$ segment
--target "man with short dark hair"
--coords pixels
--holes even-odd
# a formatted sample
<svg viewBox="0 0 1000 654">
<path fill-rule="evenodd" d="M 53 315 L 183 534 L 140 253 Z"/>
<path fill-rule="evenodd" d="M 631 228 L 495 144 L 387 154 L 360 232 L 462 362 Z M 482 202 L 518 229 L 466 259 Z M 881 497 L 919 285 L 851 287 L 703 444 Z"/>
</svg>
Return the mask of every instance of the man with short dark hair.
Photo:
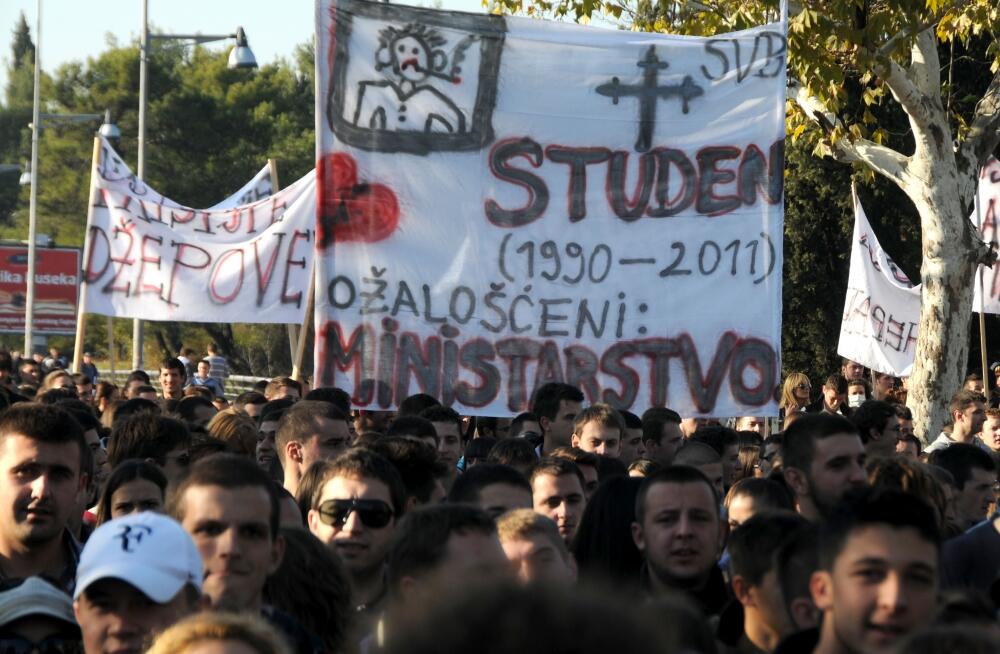
<svg viewBox="0 0 1000 654">
<path fill-rule="evenodd" d="M 871 654 L 897 651 L 897 646 L 908 634 L 932 623 L 937 606 L 939 541 L 940 537 L 934 511 L 916 496 L 897 490 L 872 489 L 856 500 L 837 508 L 822 526 L 819 541 L 819 569 L 811 578 L 811 592 L 816 605 L 823 613 L 818 642 L 813 651 L 818 654 Z"/>
<path fill-rule="evenodd" d="M 720 623 L 720 638 L 724 644 L 734 647 L 736 652 L 773 652 L 782 638 L 792 633 L 794 628 L 785 609 L 774 563 L 774 553 L 798 531 L 809 524 L 805 519 L 793 512 L 773 512 L 756 515 L 744 522 L 731 534 L 727 544 L 730 561 L 729 566 L 733 593 L 742 610 L 742 634 L 735 629 L 727 631 L 722 630 L 729 608 Z"/>
<path fill-rule="evenodd" d="M 719 614 L 729 599 L 728 590 L 717 562 L 722 550 L 726 528 L 719 515 L 719 498 L 714 485 L 698 469 L 676 464 L 643 479 L 636 498 L 635 522 L 631 525 L 633 540 L 645 559 L 640 578 L 641 587 L 653 597 L 675 591 L 686 593 L 708 617 Z"/>
<path fill-rule="evenodd" d="M 67 529 L 87 482 L 81 466 L 87 447 L 82 428 L 68 412 L 56 406 L 20 403 L 12 406 L 0 415 L 0 546 L 0 578 L 24 578 L 35 575 L 46 575 L 70 593 L 73 589 L 80 547 Z"/>
<path fill-rule="evenodd" d="M 956 491 L 953 503 L 958 524 L 962 531 L 967 530 L 985 519 L 991 504 L 995 502 L 994 487 L 997 481 L 997 466 L 994 457 L 977 446 L 965 443 L 955 443 L 933 453 L 930 458 L 930 463 L 948 471 L 954 479 Z"/>
<path fill-rule="evenodd" d="M 203 567 L 201 558 L 191 538 L 178 523 L 166 516 L 150 511 L 124 516 L 101 525 L 90 537 L 81 555 L 74 598 L 74 611 L 82 633 L 85 654 L 104 654 L 144 651 L 152 637 L 201 608 Z"/>
<path fill-rule="evenodd" d="M 277 452 L 276 435 L 280 422 L 286 410 L 294 404 L 294 400 L 286 398 L 266 402 L 261 408 L 258 417 L 258 439 L 255 452 L 258 465 L 278 480 L 283 480 L 283 473 Z"/>
<path fill-rule="evenodd" d="M 442 482 L 446 489 L 450 489 L 458 473 L 457 465 L 464 453 L 461 417 L 455 410 L 448 407 L 438 405 L 427 408 L 420 413 L 421 417 L 431 422 L 438 437 L 438 444 L 437 448 L 439 459 L 445 467 L 446 475 Z"/>
<path fill-rule="evenodd" d="M 483 509 L 495 519 L 506 512 L 521 508 L 531 509 L 533 505 L 532 488 L 527 479 L 514 468 L 497 464 L 481 463 L 471 468 L 457 478 L 448 497 L 450 502 L 474 504 Z"/>
<path fill-rule="evenodd" d="M 162 393 L 163 400 L 180 400 L 183 396 L 183 389 L 186 379 L 186 371 L 183 363 L 174 357 L 166 357 L 160 362 L 159 371 L 159 381 L 161 385 Z"/>
<path fill-rule="evenodd" d="M 510 565 L 500 544 L 493 519 L 482 510 L 472 506 L 443 504 L 419 509 L 404 516 L 397 529 L 388 557 L 388 578 L 394 601 L 403 607 L 434 601 L 442 590 L 466 583 L 473 578 L 482 581 L 492 577 L 503 578 L 510 575 Z"/>
<path fill-rule="evenodd" d="M 785 479 L 795 495 L 800 513 L 809 520 L 818 520 L 831 511 L 850 491 L 865 487 L 867 481 L 864 466 L 866 458 L 864 447 L 853 423 L 839 415 L 826 412 L 801 416 L 784 431 L 784 441 L 782 453 L 783 468 Z"/>
<path fill-rule="evenodd" d="M 684 442 L 684 436 L 681 430 L 681 416 L 675 411 L 665 408 L 652 408 L 643 413 L 642 420 L 643 444 L 646 451 L 646 457 L 665 466 L 671 465 L 674 457 Z"/>
<path fill-rule="evenodd" d="M 203 589 L 211 609 L 261 616 L 284 635 L 297 654 L 315 654 L 322 647 L 317 638 L 292 617 L 264 604 L 263 592 L 267 578 L 277 570 L 284 556 L 285 541 L 279 530 L 281 509 L 277 487 L 260 468 L 244 456 L 229 454 L 214 454 L 196 462 L 185 480 L 171 495 L 168 508 L 170 513 L 192 537 L 204 564 Z"/>
<path fill-rule="evenodd" d="M 440 439 L 434 426 L 430 421 L 417 415 L 404 415 L 396 418 L 390 425 L 385 435 L 389 437 L 400 437 L 409 438 L 426 443 L 438 451 Z"/>
<path fill-rule="evenodd" d="M 366 620 L 358 632 L 366 633 L 385 606 L 387 587 L 385 575 L 385 561 L 395 528 L 405 511 L 406 491 L 402 478 L 392 463 L 377 453 L 361 448 L 353 448 L 328 463 L 313 495 L 308 516 L 308 529 L 331 549 L 344 564 L 350 581 L 356 614 Z"/>
<path fill-rule="evenodd" d="M 181 398 L 172 411 L 178 416 L 192 429 L 205 428 L 218 411 L 210 400 L 199 395 L 192 395 Z"/>
<path fill-rule="evenodd" d="M 539 452 L 540 456 L 559 447 L 570 446 L 575 418 L 580 413 L 585 396 L 578 388 L 565 383 L 549 382 L 538 388 L 534 395 L 531 406 L 531 412 L 537 416 L 543 433 L 543 443 Z"/>
<path fill-rule="evenodd" d="M 108 450 L 108 462 L 112 469 L 127 459 L 139 459 L 150 460 L 155 463 L 163 470 L 170 486 L 175 486 L 185 475 L 190 464 L 190 432 L 182 421 L 172 418 L 146 413 L 140 413 L 117 421 L 113 429 Z"/>
<path fill-rule="evenodd" d="M 346 416 L 330 403 L 304 400 L 298 402 L 286 410 L 280 421 L 276 436 L 276 451 L 284 472 L 284 487 L 294 495 L 297 491 L 299 480 L 307 468 L 316 460 L 331 459 L 347 449 L 351 444 L 351 435 Z"/>
<path fill-rule="evenodd" d="M 929 453 L 944 449 L 955 443 L 966 443 L 975 445 L 986 451 L 990 450 L 977 435 L 981 431 L 985 418 L 985 398 L 978 393 L 964 389 L 955 393 L 949 405 L 949 412 L 952 423 L 951 432 L 944 431 L 924 450 Z"/>
<path fill-rule="evenodd" d="M 646 453 L 643 444 L 642 420 L 635 414 L 626 410 L 620 410 L 619 412 L 623 419 L 625 426 L 624 437 L 622 445 L 622 452 L 620 458 L 625 465 L 627 466 L 637 459 L 644 457 Z"/>
<path fill-rule="evenodd" d="M 857 428 L 865 447 L 866 452 L 869 457 L 886 457 L 894 454 L 901 430 L 899 420 L 892 405 L 878 400 L 867 400 L 853 410 L 850 419 Z"/>
<path fill-rule="evenodd" d="M 842 363 L 840 373 L 846 380 L 858 379 L 863 378 L 865 369 L 862 364 L 846 358 L 842 358 Z"/>
<path fill-rule="evenodd" d="M 848 411 L 847 406 L 847 378 L 839 372 L 829 375 L 822 386 L 819 398 L 807 406 L 806 411 L 810 413 L 824 413 L 846 415 Z"/>
<path fill-rule="evenodd" d="M 564 459 L 572 462 L 578 466 L 584 478 L 584 492 L 588 501 L 598 489 L 600 482 L 600 475 L 601 457 L 596 453 L 588 452 L 576 447 L 561 447 L 549 452 L 548 457 Z"/>
<path fill-rule="evenodd" d="M 620 458 L 625 432 L 625 427 L 623 418 L 614 408 L 606 404 L 598 403 L 590 406 L 579 412 L 574 420 L 571 438 L 571 446 L 599 455 L 614 458 Z"/>
<path fill-rule="evenodd" d="M 693 467 L 699 470 L 712 484 L 717 495 L 721 498 L 726 493 L 725 482 L 725 469 L 722 460 L 717 451 L 706 443 L 689 439 L 673 459 L 673 464 Z"/>
<path fill-rule="evenodd" d="M 383 456 L 395 466 L 402 478 L 406 491 L 406 510 L 443 501 L 446 495 L 441 479 L 444 477 L 444 470 L 435 450 L 426 443 L 410 438 L 392 436 L 381 438 L 365 447 Z"/>
<path fill-rule="evenodd" d="M 289 377 L 276 377 L 267 384 L 264 392 L 265 398 L 270 401 L 289 398 L 287 399 L 298 400 L 301 396 L 301 383 Z"/>
<path fill-rule="evenodd" d="M 571 543 L 576 533 L 586 505 L 585 480 L 580 468 L 574 463 L 565 459 L 550 457 L 544 457 L 532 467 L 529 478 L 532 490 L 533 506 L 535 511 L 553 520 L 567 544 Z"/>
<path fill-rule="evenodd" d="M 697 429 L 689 439 L 687 444 L 696 443 L 703 443 L 709 446 L 718 453 L 722 466 L 723 491 L 720 495 L 730 488 L 738 479 L 742 470 L 739 458 L 740 438 L 735 430 L 721 425 L 709 425 Z M 681 464 L 685 461 L 676 461 Z"/>
<path fill-rule="evenodd" d="M 263 408 L 267 401 L 264 395 L 255 391 L 247 391 L 240 394 L 234 399 L 233 406 L 236 410 L 247 415 L 249 417 L 255 419 L 259 417 Z"/>
</svg>

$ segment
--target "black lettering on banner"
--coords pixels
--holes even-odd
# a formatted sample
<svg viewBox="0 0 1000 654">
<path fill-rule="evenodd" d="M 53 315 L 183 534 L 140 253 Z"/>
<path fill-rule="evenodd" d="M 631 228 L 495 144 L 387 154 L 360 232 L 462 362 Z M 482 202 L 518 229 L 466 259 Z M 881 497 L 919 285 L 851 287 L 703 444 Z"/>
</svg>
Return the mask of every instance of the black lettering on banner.
<svg viewBox="0 0 1000 654">
<path fill-rule="evenodd" d="M 577 222 L 586 217 L 587 165 L 602 163 L 608 160 L 611 154 L 610 150 L 602 147 L 584 148 L 575 148 L 551 145 L 544 150 L 548 159 L 556 163 L 568 164 L 570 168 L 570 179 L 568 187 L 568 214 L 570 222 Z"/>
<path fill-rule="evenodd" d="M 378 357 L 376 378 L 379 391 L 378 396 L 379 405 L 383 408 L 388 408 L 392 404 L 396 366 L 396 337 L 395 332 L 399 324 L 393 318 L 384 318 L 382 322 L 383 332 L 379 338 L 379 351 L 384 354 Z"/>
<path fill-rule="evenodd" d="M 625 359 L 635 355 L 640 351 L 637 344 L 631 341 L 621 341 L 614 344 L 605 351 L 600 360 L 600 366 L 602 371 L 616 379 L 622 387 L 620 393 L 610 388 L 605 388 L 602 393 L 602 401 L 617 408 L 627 408 L 633 404 L 637 395 L 640 382 L 639 376 L 634 369 L 625 364 Z"/>
<path fill-rule="evenodd" d="M 501 381 L 501 374 L 497 367 L 490 362 L 496 359 L 493 345 L 488 341 L 476 338 L 469 341 L 460 347 L 459 357 L 462 367 L 472 372 L 481 380 L 481 384 L 475 386 L 464 381 L 459 381 L 455 386 L 455 396 L 457 401 L 464 405 L 476 407 L 486 406 L 496 397 L 499 392 Z"/>
<path fill-rule="evenodd" d="M 758 339 L 748 338 L 740 340 L 733 354 L 729 375 L 730 388 L 737 403 L 753 406 L 761 406 L 770 401 L 776 384 L 776 355 L 768 343 Z M 759 383 L 753 387 L 745 386 L 745 370 L 752 367 L 759 377 Z"/>
<path fill-rule="evenodd" d="M 180 304 L 173 301 L 173 295 L 176 282 L 176 277 L 180 268 L 186 268 L 190 270 L 201 270 L 207 268 L 211 263 L 212 258 L 208 251 L 198 246 L 183 242 L 171 241 L 169 246 L 175 248 L 174 259 L 174 264 L 171 271 L 170 286 L 166 299 L 167 304 L 175 306 L 180 306 Z M 185 260 L 185 255 L 190 252 L 193 257 L 189 260 Z M 194 260 L 200 255 L 201 261 Z"/>
<path fill-rule="evenodd" d="M 244 281 L 244 276 L 245 254 L 242 248 L 235 248 L 227 250 L 215 260 L 211 273 L 209 287 L 210 297 L 213 303 L 217 305 L 224 305 L 233 301 L 239 294 L 242 288 Z M 232 257 L 239 255 L 238 264 L 239 273 L 237 282 L 229 294 L 220 293 L 217 287 L 217 283 L 219 275 L 227 261 Z"/>
<path fill-rule="evenodd" d="M 397 286 L 397 293 L 390 312 L 391 316 L 396 317 L 399 313 L 401 309 L 405 308 L 415 316 L 419 316 L 419 309 L 407 282 L 401 279 Z M 379 312 L 376 310 L 369 310 L 367 306 L 362 308 L 361 314 Z"/>
<path fill-rule="evenodd" d="M 147 252 L 146 247 L 149 242 L 154 242 L 161 246 L 164 238 L 151 236 L 143 234 L 140 243 L 140 267 L 134 295 L 140 295 L 146 293 L 156 293 L 162 300 L 163 284 L 157 286 L 143 283 L 147 263 L 155 265 L 158 271 L 161 267 L 162 258 L 158 256 L 152 256 Z"/>
<path fill-rule="evenodd" d="M 86 263 L 86 280 L 88 284 L 92 284 L 101 278 L 105 273 L 111 264 L 110 253 L 110 242 L 105 231 L 101 227 L 95 226 L 89 227 L 91 245 L 88 254 L 88 259 Z M 104 263 L 100 270 L 95 272 L 93 266 L 93 262 L 97 246 L 97 238 L 103 239 L 105 249 L 108 253 L 108 257 L 104 258 Z"/>
<path fill-rule="evenodd" d="M 657 161 L 657 169 L 655 195 L 656 207 L 651 207 L 647 210 L 646 215 L 655 218 L 669 217 L 675 215 L 688 208 L 696 198 L 698 191 L 698 178 L 696 169 L 689 159 L 682 151 L 670 148 L 661 148 L 654 151 Z M 680 188 L 671 198 L 670 193 L 671 167 L 677 170 Z"/>
<path fill-rule="evenodd" d="M 540 337 L 551 337 L 568 336 L 570 332 L 566 329 L 551 329 L 549 325 L 553 322 L 567 324 L 569 316 L 565 314 L 558 314 L 550 313 L 549 308 L 552 306 L 572 303 L 572 299 L 568 298 L 548 299 L 544 298 L 540 298 L 539 303 L 542 308 L 538 333 Z"/>
<path fill-rule="evenodd" d="M 528 138 L 501 141 L 495 145 L 490 154 L 490 169 L 497 178 L 522 187 L 528 192 L 528 200 L 524 206 L 516 209 L 503 209 L 492 199 L 486 200 L 485 207 L 486 215 L 490 222 L 500 227 L 519 227 L 530 223 L 543 215 L 549 203 L 549 191 L 543 179 L 529 171 L 512 167 L 508 161 L 516 157 L 525 157 L 533 168 L 539 168 L 544 160 L 541 146 L 536 142 Z"/>
<path fill-rule="evenodd" d="M 386 268 L 378 268 L 372 265 L 371 270 L 373 277 L 362 277 L 362 283 L 374 287 L 374 290 L 364 290 L 360 292 L 360 297 L 363 301 L 359 314 L 363 315 L 380 314 L 388 311 L 388 307 L 384 302 L 386 298 L 385 291 L 388 286 L 388 282 L 381 277 L 386 273 Z M 383 302 L 382 304 L 375 306 L 375 302 Z"/>
<path fill-rule="evenodd" d="M 639 345 L 639 352 L 646 356 L 650 362 L 650 391 L 651 395 L 650 402 L 651 406 L 667 406 L 667 392 L 670 380 L 669 365 L 671 359 L 680 355 L 681 350 L 676 339 L 653 338 L 643 340 Z"/>
<path fill-rule="evenodd" d="M 727 146 L 710 146 L 699 151 L 697 157 L 699 172 L 699 190 L 696 204 L 696 208 L 699 213 L 711 216 L 722 215 L 732 211 L 739 207 L 741 202 L 740 197 L 735 195 L 719 196 L 715 195 L 715 186 L 732 183 L 736 178 L 736 174 L 732 170 L 716 168 L 718 163 L 737 158 L 740 154 L 739 148 Z"/>
<path fill-rule="evenodd" d="M 397 370 L 395 393 L 396 397 L 401 398 L 409 395 L 410 377 L 412 373 L 421 391 L 434 397 L 440 397 L 440 378 L 438 372 L 441 368 L 441 340 L 436 337 L 427 338 L 423 346 L 419 337 L 410 333 L 403 333 L 399 338 Z"/>
<path fill-rule="evenodd" d="M 585 298 L 580 301 L 577 313 L 577 320 L 575 332 L 575 337 L 578 339 L 583 336 L 585 321 L 590 327 L 590 332 L 594 338 L 602 338 L 606 327 L 608 312 L 610 305 L 610 301 L 604 301 L 599 325 L 595 320 L 589 308 L 589 300 Z"/>
<path fill-rule="evenodd" d="M 702 374 L 701 364 L 696 346 L 690 336 L 686 334 L 680 335 L 677 339 L 687 376 L 687 381 L 695 407 L 701 413 L 709 413 L 713 408 L 728 365 L 738 340 L 737 335 L 727 331 L 719 340 L 716 351 L 706 376 Z"/>
<path fill-rule="evenodd" d="M 482 318 L 479 322 L 482 327 L 491 333 L 498 334 L 506 329 L 508 322 L 507 314 L 500 306 L 496 304 L 497 300 L 502 300 L 507 296 L 503 291 L 505 284 L 501 283 L 500 284 L 490 283 L 490 292 L 484 297 L 484 303 L 488 309 L 496 314 L 498 321 L 495 325 Z"/>
<path fill-rule="evenodd" d="M 508 338 L 496 342 L 496 353 L 502 358 L 508 362 L 508 387 L 507 391 L 508 407 L 512 410 L 526 405 L 528 399 L 526 393 L 527 385 L 525 368 L 528 362 L 537 358 L 542 346 L 536 341 L 526 338 Z"/>
<path fill-rule="evenodd" d="M 653 191 L 656 173 L 656 154 L 647 152 L 640 155 L 638 175 L 632 197 L 627 197 L 625 189 L 626 181 L 626 172 L 629 153 L 622 151 L 616 151 L 611 156 L 608 177 L 608 200 L 616 216 L 625 221 L 632 222 L 642 217 L 649 203 L 649 199 Z"/>
<path fill-rule="evenodd" d="M 451 406 L 455 401 L 456 396 L 455 391 L 455 386 L 459 378 L 459 346 L 457 342 L 450 337 L 445 337 L 448 339 L 444 341 L 442 351 L 441 388 L 441 403 L 446 406 Z M 445 335 L 444 328 L 442 328 L 442 335 Z"/>
<path fill-rule="evenodd" d="M 597 375 L 599 371 L 598 357 L 589 349 L 580 345 L 569 345 L 564 351 L 566 362 L 566 383 L 581 389 L 586 395 L 588 402 L 592 403 L 600 400 L 600 386 L 597 380 Z"/>
<path fill-rule="evenodd" d="M 535 372 L 535 381 L 531 396 L 533 398 L 539 387 L 549 382 L 559 383 L 563 383 L 564 379 L 563 374 L 563 370 L 558 347 L 553 341 L 545 341 L 541 346 L 538 356 L 538 360 Z"/>
<path fill-rule="evenodd" d="M 300 259 L 293 259 L 297 242 L 301 240 L 310 243 L 310 236 L 311 232 L 308 230 L 303 231 L 297 230 L 294 231 L 290 240 L 286 261 L 284 277 L 280 299 L 282 304 L 293 304 L 297 307 L 301 306 L 302 299 L 304 294 L 302 289 L 295 293 L 288 294 L 289 287 L 290 269 L 294 266 L 306 270 L 307 260 L 305 256 Z"/>
<path fill-rule="evenodd" d="M 276 242 L 272 251 L 263 270 L 261 268 L 261 255 L 259 247 L 262 239 L 255 239 L 252 241 L 254 262 L 257 279 L 257 285 L 256 304 L 258 307 L 262 306 L 264 297 L 270 282 L 285 234 L 277 231 L 273 233 L 276 237 Z M 331 296 L 331 304 L 333 300 Z"/>
<path fill-rule="evenodd" d="M 337 309 L 343 310 L 352 306 L 357 297 L 357 293 L 353 282 L 346 276 L 340 275 L 333 278 L 330 282 L 327 289 L 327 297 L 330 305 Z M 338 287 L 344 287 L 347 292 L 347 300 L 339 299 L 338 291 Z"/>
<path fill-rule="evenodd" d="M 452 291 L 449 304 L 449 316 L 457 323 L 463 325 L 467 324 L 471 319 L 475 313 L 476 307 L 476 296 L 474 290 L 468 287 L 459 285 Z M 466 307 L 464 314 L 460 313 L 459 304 L 463 296 Z"/>
</svg>

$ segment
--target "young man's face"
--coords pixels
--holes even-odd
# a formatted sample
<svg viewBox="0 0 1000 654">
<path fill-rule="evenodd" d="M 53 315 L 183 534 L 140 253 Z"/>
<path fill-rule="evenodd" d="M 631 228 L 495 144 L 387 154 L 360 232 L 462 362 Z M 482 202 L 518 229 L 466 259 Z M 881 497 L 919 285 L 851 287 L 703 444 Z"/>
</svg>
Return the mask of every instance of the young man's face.
<svg viewBox="0 0 1000 654">
<path fill-rule="evenodd" d="M 74 611 L 81 630 L 85 654 L 140 654 L 145 651 L 152 636 L 168 628 L 198 608 L 189 603 L 186 590 L 182 588 L 174 598 L 165 604 L 157 604 L 129 583 L 109 578 L 93 582 L 74 603 Z"/>
<path fill-rule="evenodd" d="M 819 570 L 814 574 L 810 585 L 814 601 L 823 614 L 824 639 L 827 622 L 842 651 L 870 654 L 895 651 L 897 643 L 910 632 L 931 623 L 935 614 L 938 574 L 938 549 L 911 527 L 898 528 L 877 524 L 857 529 L 848 536 L 830 571 Z"/>
<path fill-rule="evenodd" d="M 737 481 L 742 471 L 742 466 L 739 459 L 739 444 L 735 443 L 724 448 L 722 457 L 723 473 L 723 481 L 725 488 L 728 488 Z"/>
<path fill-rule="evenodd" d="M 643 520 L 632 524 L 633 540 L 644 555 L 651 572 L 663 583 L 685 586 L 699 583 L 707 578 L 720 553 L 723 530 L 714 497 L 710 488 L 702 482 L 684 483 L 655 483 L 647 491 Z"/>
<path fill-rule="evenodd" d="M 626 428 L 625 433 L 625 437 L 622 443 L 621 454 L 620 459 L 627 465 L 639 458 L 645 456 L 645 448 L 642 441 L 642 430 L 639 428 Z"/>
<path fill-rule="evenodd" d="M 532 483 L 533 507 L 536 512 L 550 518 L 556 523 L 561 536 L 569 543 L 576 532 L 586 504 L 586 497 L 578 477 L 574 474 L 556 475 L 542 474 L 536 477 Z"/>
<path fill-rule="evenodd" d="M 741 418 L 740 430 L 747 431 L 752 431 L 756 433 L 763 434 L 767 418 L 751 416 Z"/>
<path fill-rule="evenodd" d="M 318 509 L 311 509 L 308 515 L 308 525 L 311 532 L 337 554 L 351 576 L 358 577 L 372 574 L 380 569 L 389 550 L 396 522 L 396 516 L 392 515 L 387 523 L 381 526 L 371 524 L 371 518 L 361 515 L 358 510 L 349 511 L 340 524 L 329 515 L 323 515 Z M 338 476 L 326 482 L 323 488 L 318 506 L 322 509 L 327 502 L 358 500 L 375 503 L 382 512 L 392 514 L 392 499 L 388 486 L 380 480 L 368 477 L 361 478 Z"/>
<path fill-rule="evenodd" d="M 859 363 L 848 360 L 842 365 L 842 374 L 848 380 L 862 377 L 864 373 L 864 367 Z"/>
<path fill-rule="evenodd" d="M 267 471 L 273 460 L 277 457 L 275 435 L 279 423 L 275 420 L 268 420 L 261 423 L 258 429 L 258 439 L 256 449 L 256 456 L 258 465 Z"/>
<path fill-rule="evenodd" d="M 842 404 L 846 401 L 845 395 L 840 393 L 837 387 L 829 387 L 826 385 L 822 385 L 822 393 L 824 398 L 825 408 L 830 411 L 835 411 L 839 409 Z"/>
<path fill-rule="evenodd" d="M 209 377 L 210 368 L 210 364 L 206 362 L 202 361 L 197 364 L 197 371 L 199 378 L 204 379 Z"/>
<path fill-rule="evenodd" d="M 160 368 L 159 380 L 165 397 L 172 398 L 181 396 L 184 379 L 182 372 L 180 370 L 172 368 Z"/>
<path fill-rule="evenodd" d="M 81 452 L 76 442 L 48 443 L 15 434 L 6 434 L 0 442 L 0 539 L 6 543 L 5 547 L 30 547 L 48 543 L 60 538 L 77 503 L 78 495 L 82 492 L 84 480 L 80 473 Z"/>
<path fill-rule="evenodd" d="M 511 510 L 525 508 L 533 508 L 533 501 L 532 494 L 526 489 L 520 486 L 504 483 L 494 483 L 480 489 L 477 505 L 496 519 L 501 515 Z"/>
<path fill-rule="evenodd" d="M 684 435 L 681 429 L 680 423 L 667 421 L 663 424 L 660 441 L 658 444 L 653 441 L 646 441 L 647 449 L 649 457 L 664 465 L 670 465 L 674 457 L 684 442 Z"/>
<path fill-rule="evenodd" d="M 539 533 L 527 533 L 519 536 L 500 540 L 502 547 L 520 580 L 526 584 L 539 583 L 561 585 L 575 581 L 577 574 L 575 563 L 570 555 L 565 554 L 544 535 Z"/>
<path fill-rule="evenodd" d="M 284 549 L 284 542 L 279 535 L 275 540 L 270 531 L 271 502 L 268 491 L 261 487 L 251 486 L 228 488 L 213 486 L 189 486 L 180 501 L 183 515 L 182 525 L 195 542 L 203 561 L 205 571 L 204 591 L 209 597 L 212 608 L 232 611 L 259 610 L 263 586 L 267 578 L 280 564 Z"/>
<path fill-rule="evenodd" d="M 981 437 L 985 444 L 995 451 L 1000 449 L 1000 417 L 988 417 L 985 421 L 982 430 L 982 435 Z"/>
<path fill-rule="evenodd" d="M 600 424 L 596 419 L 582 425 L 578 433 L 573 433 L 571 437 L 571 445 L 589 452 L 614 458 L 621 457 L 622 435 L 617 426 Z"/>
<path fill-rule="evenodd" d="M 444 422 L 436 422 L 432 423 L 434 426 L 439 438 L 437 449 L 439 459 L 446 467 L 449 474 L 457 474 L 456 466 L 463 453 L 463 445 L 461 435 L 458 424 L 453 421 L 448 421 Z"/>
<path fill-rule="evenodd" d="M 955 506 L 958 520 L 963 528 L 974 525 L 986 517 L 990 505 L 996 498 L 993 490 L 997 477 L 996 472 L 974 467 L 970 470 L 970 478 L 966 480 L 962 489 L 957 491 L 955 497 Z"/>
<path fill-rule="evenodd" d="M 320 417 L 315 419 L 313 432 L 303 435 L 298 440 L 301 445 L 302 460 L 301 467 L 304 472 L 313 462 L 321 460 L 331 460 L 346 450 L 351 445 L 351 435 L 346 421 Z"/>
<path fill-rule="evenodd" d="M 843 499 L 844 495 L 853 489 L 863 487 L 866 483 L 864 465 L 866 456 L 864 448 L 858 435 L 846 434 L 816 439 L 814 453 L 808 476 L 809 494 L 817 508 L 822 512 L 831 509 Z"/>
<path fill-rule="evenodd" d="M 983 403 L 977 401 L 960 411 L 953 412 L 956 427 L 961 425 L 966 432 L 970 434 L 976 434 L 980 432 L 985 421 L 985 407 Z"/>
<path fill-rule="evenodd" d="M 573 424 L 577 414 L 582 410 L 582 403 L 569 400 L 561 400 L 559 406 L 555 419 L 549 420 L 546 418 L 542 418 L 545 424 L 546 434 L 557 447 L 570 445 L 573 428 Z"/>
</svg>

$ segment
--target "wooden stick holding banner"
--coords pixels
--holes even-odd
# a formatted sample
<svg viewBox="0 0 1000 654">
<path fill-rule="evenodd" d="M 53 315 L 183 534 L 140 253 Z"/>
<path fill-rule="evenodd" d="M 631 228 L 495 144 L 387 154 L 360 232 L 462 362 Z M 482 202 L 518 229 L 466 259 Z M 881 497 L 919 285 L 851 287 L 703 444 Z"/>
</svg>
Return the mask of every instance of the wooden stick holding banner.
<svg viewBox="0 0 1000 654">
<path fill-rule="evenodd" d="M 307 299 L 307 303 L 301 327 L 298 333 L 298 341 L 293 362 L 292 379 L 302 382 L 301 368 L 305 353 L 309 327 L 313 319 L 316 279 L 317 272 L 315 262 L 316 258 L 315 256 L 310 276 L 310 281 Z"/>
<path fill-rule="evenodd" d="M 109 356 L 110 377 L 113 383 L 116 372 L 116 365 L 115 350 L 116 346 L 114 341 L 113 322 L 114 319 L 108 315 L 107 320 L 108 352 Z"/>
<path fill-rule="evenodd" d="M 269 158 L 267 164 L 269 169 L 271 184 L 271 194 L 274 195 L 280 190 L 276 159 Z M 297 325 L 291 324 L 287 324 L 287 331 L 290 349 L 290 355 L 294 362 L 294 358 L 298 349 L 298 338 Z"/>
<path fill-rule="evenodd" d="M 92 156 L 90 189 L 85 230 L 85 246 L 83 254 L 83 265 L 79 273 L 81 277 L 79 286 L 78 297 L 77 325 L 72 362 L 72 373 L 79 373 L 81 369 L 83 346 L 85 335 L 85 319 L 87 299 L 87 290 L 86 271 L 92 246 L 91 239 L 87 238 L 93 218 L 94 208 L 97 201 L 97 190 L 96 177 L 97 163 L 100 152 L 101 143 L 99 138 L 95 136 Z"/>
</svg>

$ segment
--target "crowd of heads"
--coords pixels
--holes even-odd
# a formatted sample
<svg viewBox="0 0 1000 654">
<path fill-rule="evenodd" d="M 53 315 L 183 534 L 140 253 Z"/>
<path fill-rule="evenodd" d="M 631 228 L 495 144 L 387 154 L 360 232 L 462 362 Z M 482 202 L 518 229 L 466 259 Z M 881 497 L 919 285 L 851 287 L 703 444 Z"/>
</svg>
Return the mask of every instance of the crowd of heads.
<svg viewBox="0 0 1000 654">
<path fill-rule="evenodd" d="M 200 361 L 188 350 L 162 361 L 156 375 L 133 371 L 120 389 L 91 370 L 70 375 L 56 352 L 41 362 L 0 354 L 0 636 L 3 647 L 103 653 L 217 651 L 266 654 L 379 651 L 594 652 L 619 651 L 912 653 L 939 651 L 1000 651 L 995 602 L 1000 596 L 1000 518 L 996 517 L 1000 413 L 986 406 L 981 379 L 971 376 L 951 400 L 949 424 L 941 434 L 917 434 L 898 381 L 847 361 L 813 392 L 808 376 L 790 372 L 778 390 L 781 418 L 685 416 L 661 406 L 638 415 L 595 400 L 565 382 L 539 386 L 526 411 L 512 417 L 464 416 L 424 393 L 408 397 L 393 411 L 354 408 L 349 393 L 286 377 L 262 380 L 255 389 L 226 397 L 226 364 L 216 348 Z"/>
</svg>

